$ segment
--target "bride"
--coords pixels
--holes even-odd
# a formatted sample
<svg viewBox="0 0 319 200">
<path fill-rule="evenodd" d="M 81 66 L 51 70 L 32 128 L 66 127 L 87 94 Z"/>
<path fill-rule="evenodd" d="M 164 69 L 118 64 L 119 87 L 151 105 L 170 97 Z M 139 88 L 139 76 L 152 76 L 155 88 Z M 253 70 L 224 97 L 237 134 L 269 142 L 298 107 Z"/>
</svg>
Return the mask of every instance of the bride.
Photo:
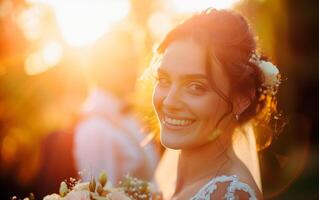
<svg viewBox="0 0 319 200">
<path fill-rule="evenodd" d="M 253 173 L 249 166 L 240 159 L 233 148 L 236 141 L 235 132 L 249 123 L 256 122 L 269 122 L 269 118 L 275 111 L 275 96 L 280 80 L 277 68 L 258 54 L 256 50 L 256 45 L 253 34 L 245 19 L 240 15 L 231 11 L 211 9 L 196 15 L 174 28 L 157 48 L 158 58 L 154 65 L 157 80 L 153 95 L 153 103 L 161 128 L 160 135 L 162 144 L 167 148 L 180 150 L 178 157 L 177 175 L 174 192 L 171 199 L 178 200 L 190 199 L 194 200 L 225 199 L 262 199 L 262 193 Z M 239 148 L 248 149 L 243 143 Z M 258 162 L 249 159 L 248 163 Z M 256 147 L 249 150 L 256 152 Z"/>
</svg>

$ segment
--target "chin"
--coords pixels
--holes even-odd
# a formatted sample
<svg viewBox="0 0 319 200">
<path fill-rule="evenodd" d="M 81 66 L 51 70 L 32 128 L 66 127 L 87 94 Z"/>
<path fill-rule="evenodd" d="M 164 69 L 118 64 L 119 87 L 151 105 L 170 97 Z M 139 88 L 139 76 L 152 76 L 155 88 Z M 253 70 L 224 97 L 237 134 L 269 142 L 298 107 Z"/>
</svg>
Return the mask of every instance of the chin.
<svg viewBox="0 0 319 200">
<path fill-rule="evenodd" d="M 183 145 L 181 145 L 177 143 L 173 143 L 169 141 L 164 140 L 166 139 L 161 139 L 161 144 L 165 147 L 171 149 L 178 150 L 183 149 Z"/>
<path fill-rule="evenodd" d="M 192 147 L 192 144 L 187 137 L 187 133 L 186 135 L 176 135 L 182 133 L 178 133 L 162 130 L 160 136 L 161 134 L 160 140 L 162 145 L 166 147 L 167 148 L 178 150 L 181 149 L 186 149 Z"/>
</svg>

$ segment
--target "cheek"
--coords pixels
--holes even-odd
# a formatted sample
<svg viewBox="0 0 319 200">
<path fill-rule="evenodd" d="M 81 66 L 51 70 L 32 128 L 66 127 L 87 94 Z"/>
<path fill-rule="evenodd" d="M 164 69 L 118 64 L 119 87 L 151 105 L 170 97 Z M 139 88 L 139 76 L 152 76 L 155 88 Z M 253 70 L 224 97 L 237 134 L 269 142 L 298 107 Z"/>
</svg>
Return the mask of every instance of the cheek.
<svg viewBox="0 0 319 200">
<path fill-rule="evenodd" d="M 212 94 L 202 98 L 198 98 L 192 101 L 191 103 L 193 110 L 194 113 L 199 119 L 211 122 L 216 121 L 217 121 L 222 114 L 225 105 L 224 104 L 222 99 L 218 96 L 214 94 Z"/>
</svg>

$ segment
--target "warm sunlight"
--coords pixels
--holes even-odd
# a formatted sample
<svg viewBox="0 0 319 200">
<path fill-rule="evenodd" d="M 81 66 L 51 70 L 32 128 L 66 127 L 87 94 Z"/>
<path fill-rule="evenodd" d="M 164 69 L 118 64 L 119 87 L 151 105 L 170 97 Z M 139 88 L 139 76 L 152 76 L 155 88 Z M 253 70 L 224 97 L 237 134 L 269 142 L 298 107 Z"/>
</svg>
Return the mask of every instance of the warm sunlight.
<svg viewBox="0 0 319 200">
<path fill-rule="evenodd" d="M 81 46 L 91 44 L 93 43 L 106 32 L 113 23 L 125 17 L 128 13 L 130 9 L 130 5 L 128 0 L 119 0 L 115 1 L 107 0 L 86 0 L 78 1 L 72 0 L 68 1 L 56 0 L 55 1 L 51 0 L 38 0 L 38 2 L 46 3 L 52 6 L 56 16 L 57 22 L 62 34 L 63 38 L 69 45 L 74 46 Z M 30 1 L 35 3 L 35 0 Z"/>
<path fill-rule="evenodd" d="M 61 60 L 62 56 L 62 49 L 61 45 L 55 42 L 50 42 L 44 47 L 42 51 L 42 55 L 44 62 L 47 66 L 53 66 L 57 65 L 60 60 Z"/>
<path fill-rule="evenodd" d="M 56 42 L 49 42 L 39 51 L 29 55 L 25 62 L 25 70 L 28 75 L 34 75 L 39 74 L 58 64 L 62 57 L 62 48 L 60 44 Z"/>
<path fill-rule="evenodd" d="M 209 198 L 214 196 L 253 199 L 319 199 L 319 105 L 319 96 L 315 91 L 319 84 L 319 66 L 319 43 L 314 41 L 319 31 L 319 1 L 257 0 L 0 0 L 0 199 L 21 200 L 97 200 L 115 199 L 132 200 L 201 199 L 205 195 Z M 232 109 L 228 97 L 241 97 Z M 166 69 L 167 74 L 157 75 L 159 65 Z M 209 76 L 200 79 L 196 73 Z"/>
<path fill-rule="evenodd" d="M 164 14 L 166 13 L 160 12 L 159 11 L 154 13 L 149 17 L 148 22 L 148 26 L 153 36 L 156 41 L 160 40 L 173 26 L 171 20 L 168 15 Z"/>
<path fill-rule="evenodd" d="M 177 12 L 185 13 L 192 12 L 196 12 L 204 10 L 210 7 L 213 7 L 219 9 L 224 9 L 231 8 L 234 4 L 238 2 L 240 0 L 203 0 L 199 1 L 189 0 L 174 0 L 172 1 L 174 9 L 176 9 Z"/>
<path fill-rule="evenodd" d="M 21 12 L 21 13 L 18 17 L 17 21 L 24 34 L 25 37 L 30 40 L 34 40 L 38 39 L 42 32 L 42 29 L 40 19 L 40 15 L 42 14 L 43 10 L 42 10 L 37 6 L 33 6 L 29 8 Z"/>
</svg>

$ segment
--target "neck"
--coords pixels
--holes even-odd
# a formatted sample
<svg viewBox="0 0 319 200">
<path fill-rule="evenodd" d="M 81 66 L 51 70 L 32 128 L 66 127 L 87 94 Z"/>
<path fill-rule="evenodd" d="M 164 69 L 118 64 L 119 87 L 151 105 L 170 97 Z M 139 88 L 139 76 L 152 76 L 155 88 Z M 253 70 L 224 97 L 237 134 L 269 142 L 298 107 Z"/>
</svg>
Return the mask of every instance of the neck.
<svg viewBox="0 0 319 200">
<path fill-rule="evenodd" d="M 186 149 L 181 150 L 179 157 L 178 166 L 177 181 L 176 183 L 175 194 L 179 192 L 183 188 L 186 186 L 206 178 L 212 178 L 218 175 L 219 172 L 229 159 L 229 154 L 231 151 L 231 139 L 228 137 L 232 137 L 228 134 L 222 134 L 212 142 L 196 148 Z"/>
</svg>

